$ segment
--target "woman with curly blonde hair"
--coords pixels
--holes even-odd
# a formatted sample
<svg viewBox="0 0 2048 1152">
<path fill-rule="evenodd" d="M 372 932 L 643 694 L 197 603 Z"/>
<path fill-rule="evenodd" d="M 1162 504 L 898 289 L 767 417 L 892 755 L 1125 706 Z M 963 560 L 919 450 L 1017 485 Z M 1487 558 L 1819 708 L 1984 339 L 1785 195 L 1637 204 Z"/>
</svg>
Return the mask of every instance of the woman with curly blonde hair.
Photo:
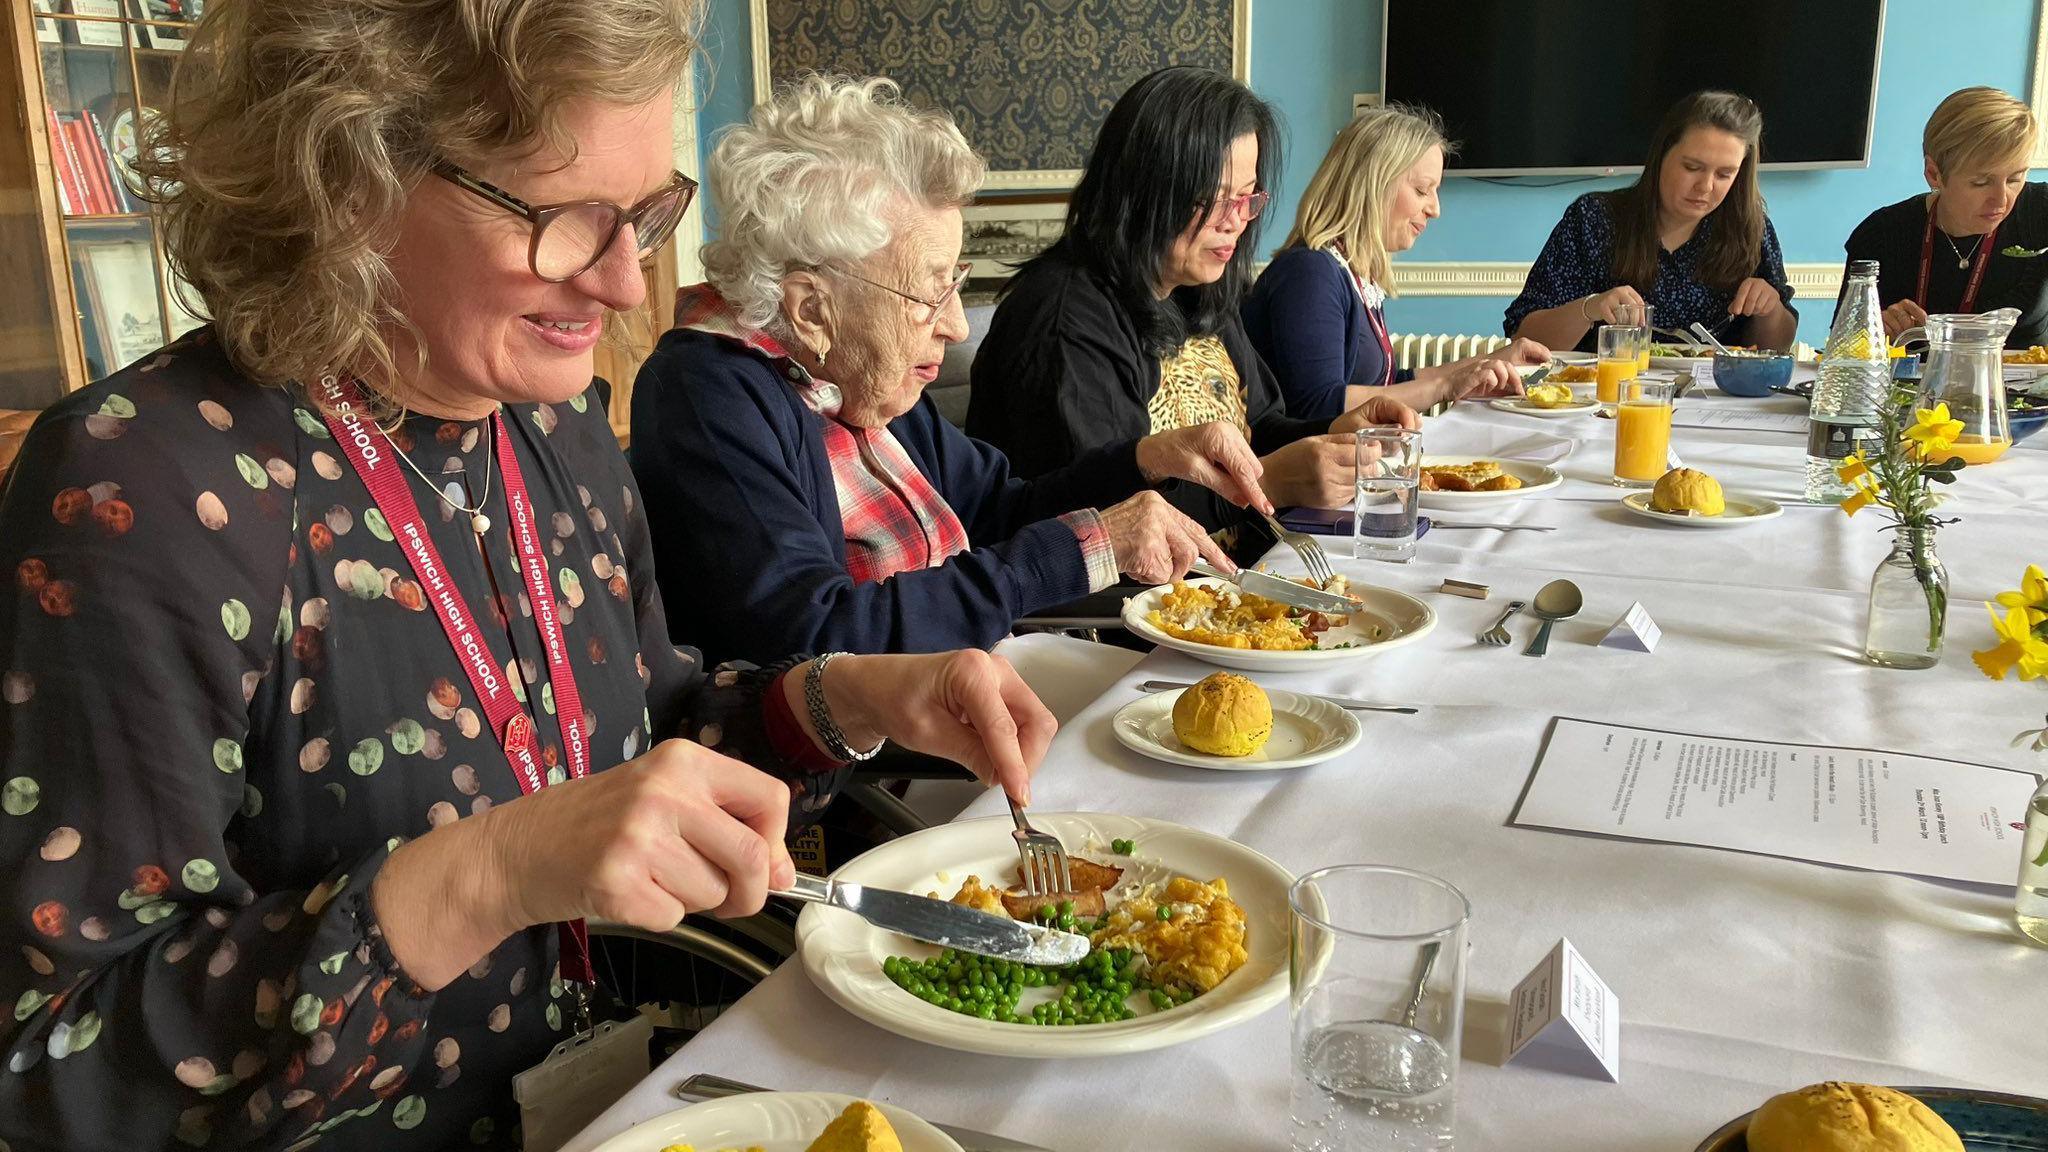
<svg viewBox="0 0 2048 1152">
<path fill-rule="evenodd" d="M 927 656 L 799 656 L 711 673 L 670 643 L 638 491 L 607 425 L 590 353 L 609 318 L 642 302 L 640 260 L 669 235 L 694 185 L 671 167 L 674 97 L 698 15 L 690 0 L 238 0 L 211 6 L 194 33 L 149 173 L 173 260 L 215 322 L 49 409 L 32 432 L 0 507 L 0 565 L 16 584 L 0 611 L 0 910 L 0 996 L 16 1008 L 0 1029 L 0 1147 L 42 1148 L 509 1145 L 517 1140 L 509 1080 L 576 1028 L 590 916 L 665 931 L 687 913 L 747 914 L 792 876 L 783 836 L 823 807 L 853 760 L 890 738 L 968 764 L 1023 797 L 1053 721 L 1005 664 L 978 651 Z"/>
</svg>

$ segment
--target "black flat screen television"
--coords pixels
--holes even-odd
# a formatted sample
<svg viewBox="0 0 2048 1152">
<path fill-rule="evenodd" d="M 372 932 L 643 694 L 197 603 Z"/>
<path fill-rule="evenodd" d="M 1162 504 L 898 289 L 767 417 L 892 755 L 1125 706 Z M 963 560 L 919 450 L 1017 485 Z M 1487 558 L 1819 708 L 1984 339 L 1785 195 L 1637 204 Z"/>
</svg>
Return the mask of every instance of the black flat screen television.
<svg viewBox="0 0 2048 1152">
<path fill-rule="evenodd" d="M 1720 87 L 1754 98 L 1764 113 L 1763 163 L 1774 168 L 1858 167 L 1868 162 L 1884 16 L 1884 0 L 1724 0 L 1711 4 L 1655 0 L 1384 0 L 1382 89 L 1386 100 L 1426 106 L 1440 113 L 1460 150 L 1447 169 L 1450 175 L 1510 175 L 1618 172 L 1641 168 L 1655 125 L 1672 102 L 1695 90 Z"/>
</svg>

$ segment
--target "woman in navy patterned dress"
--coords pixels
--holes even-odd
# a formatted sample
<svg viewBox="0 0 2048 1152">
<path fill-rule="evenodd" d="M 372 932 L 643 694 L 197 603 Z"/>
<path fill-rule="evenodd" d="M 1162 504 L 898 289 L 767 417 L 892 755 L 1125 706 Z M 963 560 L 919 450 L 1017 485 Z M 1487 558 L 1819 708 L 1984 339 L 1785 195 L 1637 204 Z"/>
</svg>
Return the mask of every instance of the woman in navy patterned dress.
<svg viewBox="0 0 2048 1152">
<path fill-rule="evenodd" d="M 1795 338 L 1797 319 L 1777 237 L 1766 214 L 1757 179 L 1762 120 L 1755 103 L 1737 94 L 1707 91 L 1693 94 L 1675 105 L 1657 129 L 1643 173 L 1631 187 L 1581 196 L 1569 207 L 1532 266 L 1522 292 L 1506 309 L 1504 331 L 1551 347 L 1593 350 L 1596 329 L 1649 305 L 1658 328 L 1683 329 L 1699 321 L 1725 343 L 1787 349 Z"/>
<path fill-rule="evenodd" d="M 173 260 L 217 321 L 51 408 L 33 429 L 0 506 L 0 889 L 1 1149 L 504 1146 L 519 1140 L 509 1081 L 571 1032 L 582 948 L 572 925 L 593 916 L 665 931 L 686 913 L 747 914 L 792 873 L 782 838 L 833 795 L 849 758 L 889 738 L 970 764 L 1021 794 L 1053 723 L 1005 664 L 987 655 L 788 657 L 767 667 L 708 670 L 669 642 L 641 501 L 592 379 L 592 349 L 611 312 L 643 301 L 640 261 L 671 232 L 693 185 L 672 170 L 673 85 L 694 48 L 692 0 L 468 0 L 458 21 L 445 0 L 270 0 L 210 6 L 185 53 L 180 100 L 145 154 Z"/>
</svg>

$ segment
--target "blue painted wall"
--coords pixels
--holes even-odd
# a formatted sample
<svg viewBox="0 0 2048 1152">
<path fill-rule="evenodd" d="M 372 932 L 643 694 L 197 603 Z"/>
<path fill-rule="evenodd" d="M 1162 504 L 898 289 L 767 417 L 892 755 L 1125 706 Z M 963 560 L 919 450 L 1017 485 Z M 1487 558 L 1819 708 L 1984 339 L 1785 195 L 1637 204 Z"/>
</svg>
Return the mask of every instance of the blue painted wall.
<svg viewBox="0 0 2048 1152">
<path fill-rule="evenodd" d="M 1918 140 L 1927 114 L 1946 93 L 1971 84 L 1992 84 L 2026 98 L 2034 33 L 2033 4 L 2019 0 L 1888 0 L 1871 166 L 1865 169 L 1767 173 L 1762 183 L 1789 262 L 1836 262 L 1842 258 L 1842 241 L 1867 211 L 1924 189 Z M 1252 85 L 1280 108 L 1288 130 L 1285 163 L 1266 234 L 1270 245 L 1283 238 L 1293 217 L 1293 203 L 1315 169 L 1328 142 L 1350 117 L 1350 94 L 1378 90 L 1379 0 L 1253 0 Z M 1583 192 L 1623 182 L 1590 181 L 1549 188 L 1507 186 L 1452 179 L 1443 194 L 1443 214 L 1406 258 L 1418 260 L 1532 260 L 1566 204 Z M 716 128 L 743 117 L 752 89 L 748 0 L 710 0 L 704 43 L 709 68 L 700 69 L 700 141 L 707 154 Z M 1505 298 L 1403 298 L 1389 306 L 1393 327 L 1402 331 L 1491 332 L 1499 329 Z M 1829 305 L 1813 307 L 1802 308 L 1801 337 L 1816 344 L 1824 340 Z M 1825 45 L 1814 45 L 1816 66 L 1824 66 Z M 1540 67 L 1531 82 L 1545 82 Z"/>
</svg>

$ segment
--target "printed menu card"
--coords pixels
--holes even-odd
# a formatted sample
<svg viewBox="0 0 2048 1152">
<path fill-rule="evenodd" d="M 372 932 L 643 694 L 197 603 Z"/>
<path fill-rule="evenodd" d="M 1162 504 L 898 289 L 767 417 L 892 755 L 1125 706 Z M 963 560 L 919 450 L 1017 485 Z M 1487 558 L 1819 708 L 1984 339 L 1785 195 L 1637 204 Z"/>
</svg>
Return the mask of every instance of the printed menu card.
<svg viewBox="0 0 2048 1152">
<path fill-rule="evenodd" d="M 1880 871 L 2007 886 L 2015 884 L 2026 803 L 2039 780 L 2028 772 L 1903 753 L 1699 736 L 1559 717 L 1512 822 L 1517 825 L 1731 849 Z"/>
</svg>

